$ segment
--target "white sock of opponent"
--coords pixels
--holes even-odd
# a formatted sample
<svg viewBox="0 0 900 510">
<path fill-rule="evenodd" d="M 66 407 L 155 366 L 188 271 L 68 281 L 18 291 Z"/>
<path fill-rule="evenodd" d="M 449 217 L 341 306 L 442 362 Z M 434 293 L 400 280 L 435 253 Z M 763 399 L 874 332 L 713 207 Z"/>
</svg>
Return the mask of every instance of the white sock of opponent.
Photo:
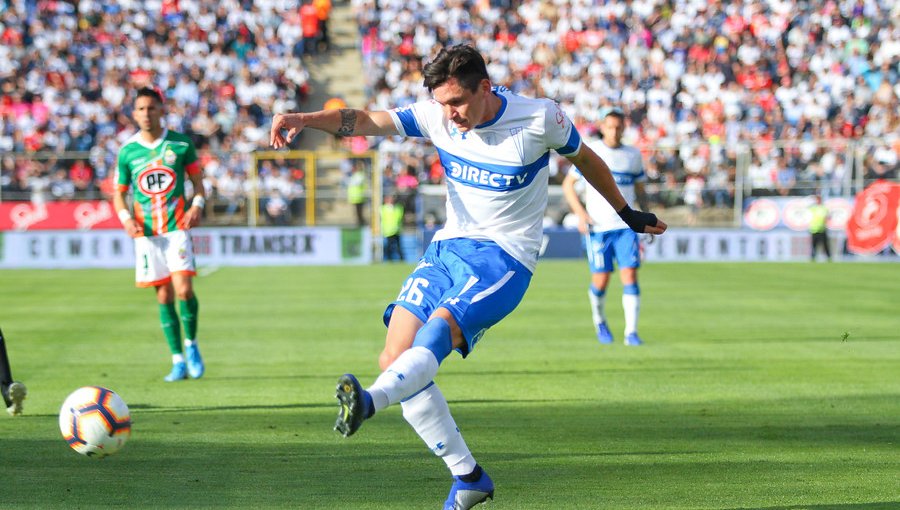
<svg viewBox="0 0 900 510">
<path fill-rule="evenodd" d="M 442 458 L 454 476 L 461 476 L 469 474 L 475 469 L 476 463 L 449 411 L 448 404 L 436 384 L 431 384 L 419 393 L 401 403 L 404 417 L 431 450 L 438 456 Z"/>
<path fill-rule="evenodd" d="M 437 374 L 439 363 L 432 351 L 425 347 L 413 346 L 401 354 L 375 381 L 367 390 L 371 395 L 376 412 L 390 405 L 395 404 L 409 397 L 429 384 Z"/>
<path fill-rule="evenodd" d="M 599 290 L 590 285 L 588 295 L 590 300 L 592 316 L 595 327 L 598 325 L 606 322 L 605 313 L 605 290 Z"/>
</svg>

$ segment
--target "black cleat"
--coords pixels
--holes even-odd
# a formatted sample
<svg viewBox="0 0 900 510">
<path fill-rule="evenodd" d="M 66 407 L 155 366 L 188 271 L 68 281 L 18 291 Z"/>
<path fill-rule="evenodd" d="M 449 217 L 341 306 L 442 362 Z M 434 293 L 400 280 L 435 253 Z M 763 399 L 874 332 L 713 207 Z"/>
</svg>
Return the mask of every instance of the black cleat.
<svg viewBox="0 0 900 510">
<path fill-rule="evenodd" d="M 344 374 L 339 379 L 336 389 L 336 397 L 341 405 L 334 429 L 339 432 L 345 437 L 349 437 L 359 429 L 364 419 L 368 417 L 368 404 L 365 393 L 355 376 L 351 374 Z"/>
</svg>

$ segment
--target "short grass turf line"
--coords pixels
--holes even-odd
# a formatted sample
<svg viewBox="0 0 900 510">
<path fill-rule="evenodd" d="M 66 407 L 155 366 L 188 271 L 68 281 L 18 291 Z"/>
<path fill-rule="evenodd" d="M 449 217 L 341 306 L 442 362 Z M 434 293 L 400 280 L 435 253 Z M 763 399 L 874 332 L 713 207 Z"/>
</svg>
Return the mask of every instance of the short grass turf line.
<svg viewBox="0 0 900 510">
<path fill-rule="evenodd" d="M 614 274 L 606 306 L 616 345 L 602 347 L 595 341 L 587 303 L 588 270 L 584 261 L 542 261 L 520 308 L 487 334 L 467 361 L 452 354 L 436 377 L 469 444 L 498 486 L 493 509 L 861 509 L 900 508 L 900 416 L 898 412 L 900 344 L 896 308 L 898 268 L 891 264 L 650 264 L 641 269 L 641 333 L 648 345 L 635 349 L 622 346 L 621 286 Z M 331 431 L 337 409 L 333 396 L 337 375 L 352 370 L 368 385 L 375 376 L 385 333 L 380 314 L 412 268 L 409 264 L 358 267 L 224 268 L 195 282 L 200 304 L 200 341 L 209 370 L 202 380 L 165 385 L 168 357 L 151 291 L 133 288 L 131 270 L 0 271 L 0 318 L 16 378 L 29 385 L 24 417 L 0 416 L 0 472 L 3 476 L 0 508 L 210 508 L 399 509 L 439 508 L 450 486 L 447 473 L 404 422 L 397 407 L 385 410 L 348 440 Z M 109 386 L 129 403 L 134 421 L 132 438 L 120 453 L 99 462 L 70 452 L 59 434 L 56 415 L 65 396 L 77 387 L 91 384 Z"/>
</svg>

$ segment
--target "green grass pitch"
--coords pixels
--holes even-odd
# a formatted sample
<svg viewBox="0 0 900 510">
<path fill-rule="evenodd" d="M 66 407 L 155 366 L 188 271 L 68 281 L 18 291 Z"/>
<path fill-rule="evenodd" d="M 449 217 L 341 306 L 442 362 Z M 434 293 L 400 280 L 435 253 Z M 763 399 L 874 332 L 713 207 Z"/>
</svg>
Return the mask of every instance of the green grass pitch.
<svg viewBox="0 0 900 510">
<path fill-rule="evenodd" d="M 900 269 L 894 264 L 649 264 L 641 270 L 643 348 L 622 346 L 621 286 L 615 280 L 609 291 L 608 316 L 618 344 L 602 347 L 595 341 L 587 304 L 588 269 L 583 261 L 542 261 L 524 301 L 513 314 L 487 333 L 469 360 L 452 354 L 436 377 L 474 454 L 497 484 L 493 509 L 853 509 L 900 508 Z M 398 406 L 384 410 L 349 440 L 331 431 L 337 410 L 333 395 L 336 376 L 352 370 L 368 385 L 378 373 L 377 360 L 384 338 L 382 307 L 397 294 L 410 265 L 354 267 L 223 268 L 195 281 L 200 303 L 200 340 L 208 370 L 203 380 L 163 384 L 170 363 L 151 291 L 133 288 L 131 270 L 0 271 L 0 325 L 6 337 L 15 377 L 29 386 L 24 417 L 0 416 L 0 508 L 174 508 L 439 509 L 450 485 L 447 472 L 403 420 Z M 58 434 L 57 410 L 68 393 L 83 385 L 104 385 L 118 392 L 131 407 L 134 433 L 120 453 L 99 461 L 73 453 Z"/>
</svg>

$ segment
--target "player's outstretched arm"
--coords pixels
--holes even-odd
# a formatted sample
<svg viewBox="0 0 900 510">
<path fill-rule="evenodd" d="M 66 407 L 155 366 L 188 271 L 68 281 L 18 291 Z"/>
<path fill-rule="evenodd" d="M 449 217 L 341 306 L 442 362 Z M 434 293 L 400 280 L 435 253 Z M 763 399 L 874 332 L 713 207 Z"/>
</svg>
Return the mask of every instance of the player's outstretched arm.
<svg viewBox="0 0 900 510">
<path fill-rule="evenodd" d="M 667 229 L 667 225 L 653 214 L 632 210 L 621 194 L 607 165 L 591 148 L 583 144 L 578 154 L 568 158 L 579 170 L 590 185 L 594 187 L 610 204 L 628 226 L 637 233 L 662 234 Z"/>
<path fill-rule="evenodd" d="M 284 147 L 289 143 L 305 128 L 311 128 L 316 129 L 340 136 L 386 136 L 399 134 L 389 113 L 384 111 L 371 112 L 346 108 L 334 110 L 323 110 L 315 112 L 303 112 L 280 114 L 276 114 L 273 118 L 270 134 L 270 144 L 277 149 Z"/>
</svg>

